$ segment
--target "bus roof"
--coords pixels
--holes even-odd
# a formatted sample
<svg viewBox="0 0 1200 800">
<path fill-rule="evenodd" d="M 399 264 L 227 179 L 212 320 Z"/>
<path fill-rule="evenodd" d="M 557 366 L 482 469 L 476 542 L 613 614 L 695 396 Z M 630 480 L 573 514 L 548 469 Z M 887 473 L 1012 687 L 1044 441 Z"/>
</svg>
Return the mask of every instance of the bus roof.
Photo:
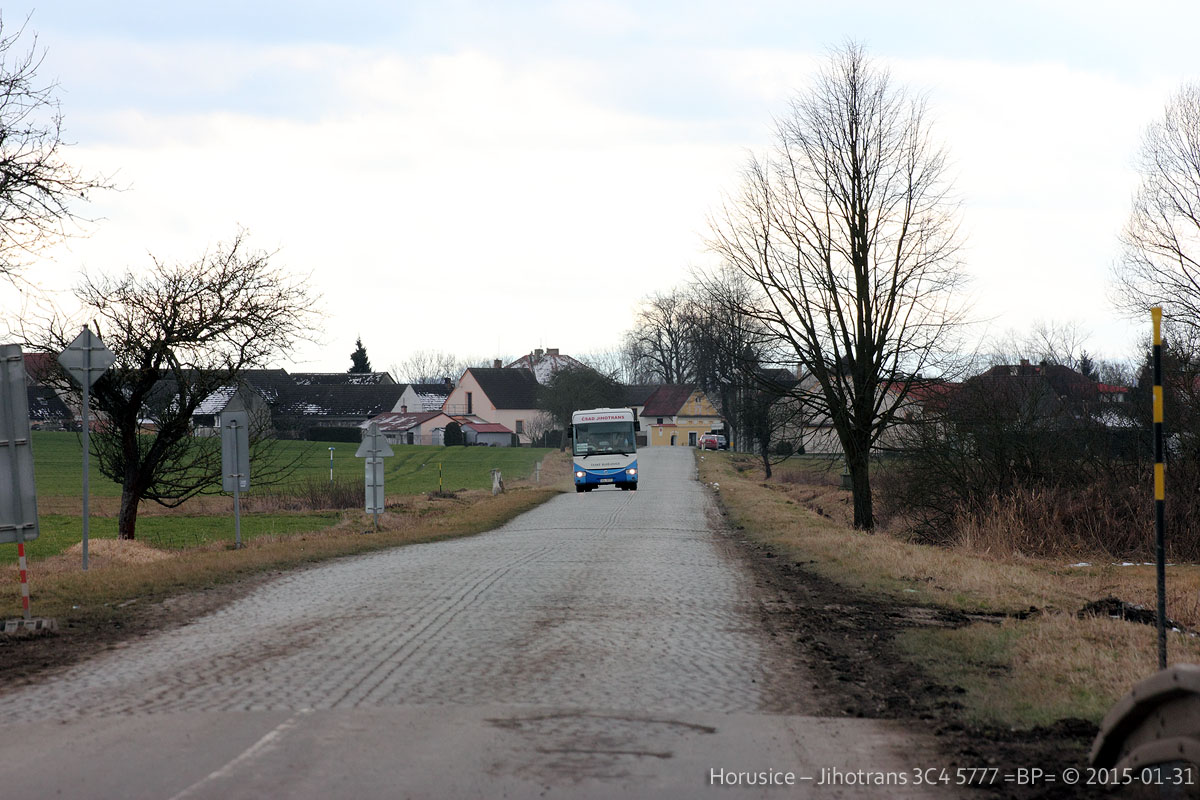
<svg viewBox="0 0 1200 800">
<path fill-rule="evenodd" d="M 600 408 L 596 409 L 584 410 L 572 412 L 572 424 L 576 424 L 596 422 L 616 422 L 625 421 L 632 422 L 634 418 L 632 409 L 627 408 Z"/>
</svg>

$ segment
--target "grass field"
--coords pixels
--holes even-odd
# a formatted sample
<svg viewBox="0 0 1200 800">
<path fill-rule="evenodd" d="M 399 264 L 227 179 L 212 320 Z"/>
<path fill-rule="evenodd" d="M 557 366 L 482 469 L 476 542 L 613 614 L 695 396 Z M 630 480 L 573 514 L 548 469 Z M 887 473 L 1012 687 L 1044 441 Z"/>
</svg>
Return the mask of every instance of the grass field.
<svg viewBox="0 0 1200 800">
<path fill-rule="evenodd" d="M 438 464 L 442 468 L 444 487 L 449 490 L 491 488 L 491 468 L 500 469 L 507 480 L 531 477 L 535 464 L 552 450 L 536 448 L 443 447 L 407 445 L 393 447 L 394 456 L 385 460 L 385 484 L 389 494 L 410 495 L 438 489 Z M 36 484 L 39 495 L 66 497 L 82 495 L 82 448 L 80 435 L 75 433 L 34 431 L 33 438 Z M 311 479 L 328 479 L 330 475 L 330 447 L 334 447 L 333 460 L 333 477 L 363 481 L 364 460 L 354 456 L 358 444 L 345 442 L 279 441 L 281 460 L 299 459 L 299 467 L 281 487 L 256 487 L 254 480 L 254 467 L 251 463 L 251 492 L 278 491 L 298 486 Z M 93 458 L 89 472 L 90 493 L 94 497 L 120 497 L 120 485 L 102 476 Z"/>
<path fill-rule="evenodd" d="M 334 447 L 333 476 L 340 484 L 350 484 L 362 500 L 364 460 L 353 456 L 358 446 L 353 443 L 282 441 L 278 443 L 282 460 L 300 459 L 299 467 L 282 483 L 271 486 L 256 485 L 251 464 L 251 490 L 246 493 L 241 522 L 243 541 L 266 535 L 284 536 L 330 528 L 343 519 L 347 512 L 315 508 L 298 511 L 269 509 L 272 496 L 308 496 L 306 484 L 324 485 L 330 478 L 330 446 Z M 499 469 L 507 483 L 532 478 L 535 466 L 552 450 L 525 448 L 394 446 L 395 455 L 385 460 L 385 485 L 390 502 L 439 489 L 439 468 L 442 486 L 446 491 L 491 489 L 491 469 Z M 34 431 L 32 436 L 39 506 L 40 537 L 27 545 L 27 553 L 32 560 L 49 558 L 80 542 L 82 535 L 82 443 L 79 433 Z M 137 539 L 155 547 L 176 549 L 234 540 L 232 499 L 219 494 L 199 497 L 172 511 L 144 502 L 137 521 Z M 115 538 L 120 485 L 102 476 L 93 459 L 89 472 L 91 518 L 89 524 L 89 539 Z M 16 562 L 16 548 L 0 546 L 0 563 Z"/>
</svg>

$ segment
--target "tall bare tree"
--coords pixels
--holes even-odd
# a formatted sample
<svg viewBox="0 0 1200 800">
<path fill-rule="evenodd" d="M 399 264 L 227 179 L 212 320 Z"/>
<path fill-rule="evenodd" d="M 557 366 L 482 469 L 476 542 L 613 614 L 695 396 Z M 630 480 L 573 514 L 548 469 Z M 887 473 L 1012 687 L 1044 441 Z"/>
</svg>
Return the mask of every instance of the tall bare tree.
<svg viewBox="0 0 1200 800">
<path fill-rule="evenodd" d="M 24 25 L 14 31 L 0 19 L 0 192 L 0 277 L 16 279 L 31 257 L 45 246 L 70 234 L 70 224 L 84 222 L 73 203 L 86 200 L 91 191 L 110 187 L 109 181 L 87 175 L 68 164 L 64 157 L 63 119 L 57 95 L 59 86 L 38 76 L 44 55 L 39 51 L 36 35 L 27 34 Z"/>
<path fill-rule="evenodd" d="M 914 375 L 929 370 L 948 348 L 947 338 L 964 316 L 953 293 L 962 280 L 956 219 L 957 204 L 950 194 L 945 151 L 933 143 L 924 100 L 893 86 L 888 71 L 870 62 L 861 46 L 851 43 L 834 52 L 810 89 L 796 96 L 787 115 L 778 120 L 772 155 L 750 159 L 742 189 L 712 221 L 711 249 L 760 288 L 759 305 L 746 308 L 785 342 L 809 377 L 809 390 L 799 396 L 813 412 L 829 418 L 843 449 L 852 484 L 856 528 L 874 528 L 870 473 L 870 450 L 905 405 Z"/>
<path fill-rule="evenodd" d="M 628 335 L 627 348 L 637 365 L 637 370 L 659 382 L 673 384 L 690 382 L 695 376 L 694 355 L 691 350 L 694 309 L 693 299 L 686 288 L 676 288 L 666 292 L 658 292 L 644 299 L 638 311 L 634 328 Z"/>
<path fill-rule="evenodd" d="M 1164 318 L 1200 330 L 1200 84 L 1192 83 L 1183 86 L 1167 105 L 1163 119 L 1151 125 L 1145 133 L 1138 164 L 1142 179 L 1122 238 L 1123 256 L 1116 269 L 1117 303 L 1131 314 L 1143 315 L 1152 305 L 1162 305 Z"/>
<path fill-rule="evenodd" d="M 138 505 L 145 498 L 171 508 L 198 494 L 220 492 L 220 440 L 193 437 L 192 417 L 201 403 L 219 388 L 238 385 L 245 370 L 265 366 L 311 332 L 313 297 L 305 283 L 293 280 L 271 265 L 271 254 L 250 249 L 240 234 L 191 264 L 170 264 L 156 260 L 146 274 L 127 273 L 118 277 L 86 276 L 76 293 L 87 319 L 96 323 L 105 342 L 117 357 L 114 365 L 92 388 L 92 405 L 97 413 L 97 430 L 90 438 L 100 471 L 123 486 L 117 527 L 121 538 L 134 539 Z M 58 317 L 25 339 L 34 349 L 59 353 L 79 331 L 79 327 Z M 60 388 L 78 396 L 79 388 L 59 374 Z M 265 463 L 255 463 L 256 484 L 263 485 Z M 272 464 L 271 472 L 287 465 Z"/>
</svg>

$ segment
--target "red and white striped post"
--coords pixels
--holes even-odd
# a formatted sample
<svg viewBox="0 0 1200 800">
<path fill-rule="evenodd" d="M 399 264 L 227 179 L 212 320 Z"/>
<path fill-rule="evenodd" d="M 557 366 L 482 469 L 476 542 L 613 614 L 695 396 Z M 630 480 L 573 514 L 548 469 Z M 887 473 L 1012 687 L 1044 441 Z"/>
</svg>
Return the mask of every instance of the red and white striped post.
<svg viewBox="0 0 1200 800">
<path fill-rule="evenodd" d="M 30 605 L 30 596 L 27 578 L 27 567 L 24 542 L 23 538 L 18 540 L 17 544 L 18 550 L 18 562 L 19 570 L 21 599 L 24 619 L 27 621 L 31 620 Z"/>
</svg>

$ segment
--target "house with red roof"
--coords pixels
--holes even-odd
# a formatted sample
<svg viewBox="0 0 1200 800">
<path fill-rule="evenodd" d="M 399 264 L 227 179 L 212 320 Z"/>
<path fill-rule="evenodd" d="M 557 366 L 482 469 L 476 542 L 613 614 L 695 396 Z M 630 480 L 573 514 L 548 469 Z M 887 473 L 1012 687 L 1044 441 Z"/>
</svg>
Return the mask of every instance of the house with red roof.
<svg viewBox="0 0 1200 800">
<path fill-rule="evenodd" d="M 502 424 L 487 422 L 463 422 L 462 427 L 464 436 L 468 444 L 505 447 L 512 446 L 514 432 Z"/>
<path fill-rule="evenodd" d="M 444 445 L 444 434 L 446 426 L 455 420 L 441 411 L 409 411 L 405 406 L 401 411 L 380 413 L 360 425 L 365 430 L 372 423 L 378 423 L 380 432 L 388 443 L 394 445 L 429 445 L 440 446 Z"/>
<path fill-rule="evenodd" d="M 714 405 L 703 391 L 691 384 L 664 384 L 656 388 L 646 399 L 640 413 L 641 427 L 646 433 L 646 446 L 696 446 L 701 435 L 715 429 L 724 429 L 724 422 Z"/>
</svg>

